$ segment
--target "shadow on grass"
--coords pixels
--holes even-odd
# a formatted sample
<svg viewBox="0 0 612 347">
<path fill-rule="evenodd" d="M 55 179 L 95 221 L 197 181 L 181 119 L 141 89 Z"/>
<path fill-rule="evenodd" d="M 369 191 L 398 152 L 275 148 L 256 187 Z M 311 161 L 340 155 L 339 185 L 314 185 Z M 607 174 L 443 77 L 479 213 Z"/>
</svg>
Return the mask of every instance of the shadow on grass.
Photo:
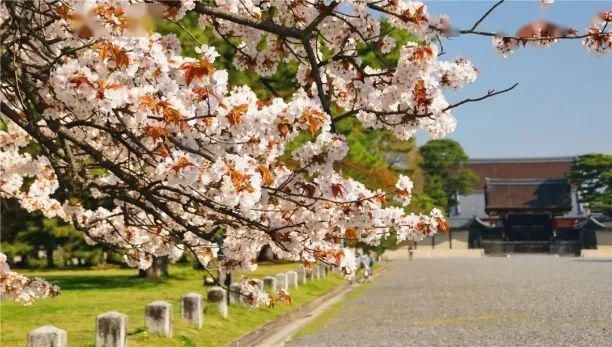
<svg viewBox="0 0 612 347">
<path fill-rule="evenodd" d="M 142 334 L 146 331 L 146 328 L 142 327 L 138 328 L 137 328 L 132 331 L 127 332 L 127 335 L 130 336 L 134 336 Z"/>
<path fill-rule="evenodd" d="M 101 275 L 93 273 L 92 275 L 55 275 L 45 276 L 46 280 L 60 287 L 63 291 L 68 290 L 102 290 L 109 289 L 132 288 L 151 288 L 166 283 L 171 280 L 183 280 L 188 278 L 188 276 L 179 275 L 177 276 L 170 276 L 160 279 L 142 278 L 136 275 Z"/>
</svg>

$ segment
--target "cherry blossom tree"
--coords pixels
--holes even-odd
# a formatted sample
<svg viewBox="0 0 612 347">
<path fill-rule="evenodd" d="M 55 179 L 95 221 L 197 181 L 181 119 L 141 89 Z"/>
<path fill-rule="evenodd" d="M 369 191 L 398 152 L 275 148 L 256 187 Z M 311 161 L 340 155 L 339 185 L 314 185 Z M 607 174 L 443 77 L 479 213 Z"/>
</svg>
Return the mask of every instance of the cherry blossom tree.
<svg viewBox="0 0 612 347">
<path fill-rule="evenodd" d="M 405 141 L 421 128 L 437 139 L 454 130 L 456 123 L 451 110 L 466 103 L 479 101 L 511 90 L 517 85 L 451 104 L 443 93 L 474 82 L 479 72 L 468 59 L 442 60 L 444 39 L 451 36 L 478 35 L 492 40 L 494 48 L 505 56 L 525 45 L 550 45 L 559 40 L 579 39 L 591 53 L 604 54 L 610 51 L 612 38 L 606 29 L 612 18 L 612 11 L 598 13 L 592 27 L 583 32 L 542 22 L 530 24 L 513 36 L 479 30 L 481 22 L 504 1 L 497 2 L 468 29 L 454 28 L 447 16 L 431 16 L 422 2 L 404 0 L 288 1 L 272 0 L 162 1 L 157 2 L 40 0 L 3 2 L 0 7 L 2 57 L 0 156 L 0 197 L 17 199 L 24 209 L 65 220 L 86 234 L 88 242 L 125 249 L 128 264 L 146 269 L 155 256 L 177 257 L 189 251 L 205 266 L 223 250 L 222 269 L 255 268 L 257 251 L 268 244 L 280 258 L 307 263 L 318 261 L 336 266 L 350 277 L 355 263 L 342 252 L 343 240 L 350 239 L 373 245 L 393 233 L 398 241 L 418 240 L 448 228 L 439 209 L 425 215 L 408 213 L 403 208 L 410 203 L 412 182 L 402 175 L 392 196 L 368 189 L 361 183 L 339 174 L 337 164 L 349 150 L 344 136 L 335 132 L 335 124 L 348 117 L 356 118 L 366 128 L 385 130 Z M 218 37 L 235 47 L 234 67 L 264 76 L 273 75 L 281 64 L 296 60 L 299 89 L 288 98 L 258 99 L 249 86 L 230 87 L 227 71 L 216 67 L 216 48 L 202 44 L 197 48 L 198 58 L 183 57 L 177 36 L 149 32 L 144 25 L 149 17 L 175 22 L 189 13 L 197 14 L 201 28 L 212 28 Z M 9 270 L 4 256 L 0 257 L 0 296 L 28 302 L 54 290 L 42 280 L 29 280 Z M 254 282 L 243 281 L 242 293 L 253 306 L 271 300 Z M 389 33 L 381 30 L 382 15 L 394 30 L 409 32 L 415 40 L 399 46 Z M 313 138 L 291 152 L 289 161 L 282 159 L 288 145 L 305 131 Z M 377 66 L 366 65 L 359 55 L 365 49 L 375 54 Z M 387 57 L 392 51 L 400 54 L 396 64 L 391 64 Z M 223 248 L 213 241 L 221 235 Z"/>
</svg>

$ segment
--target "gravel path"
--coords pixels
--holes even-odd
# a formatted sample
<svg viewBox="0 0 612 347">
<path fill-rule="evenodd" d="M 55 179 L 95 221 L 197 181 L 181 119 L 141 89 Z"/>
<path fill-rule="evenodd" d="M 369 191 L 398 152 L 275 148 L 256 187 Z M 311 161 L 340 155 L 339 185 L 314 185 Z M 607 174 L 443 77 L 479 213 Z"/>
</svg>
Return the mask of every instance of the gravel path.
<svg viewBox="0 0 612 347">
<path fill-rule="evenodd" d="M 297 346 L 612 346 L 612 260 L 587 260 L 540 255 L 527 255 L 501 258 L 398 261 L 385 264 L 389 269 L 362 293 L 344 302 L 341 309 L 324 322 L 318 332 L 297 338 L 289 344 Z"/>
</svg>

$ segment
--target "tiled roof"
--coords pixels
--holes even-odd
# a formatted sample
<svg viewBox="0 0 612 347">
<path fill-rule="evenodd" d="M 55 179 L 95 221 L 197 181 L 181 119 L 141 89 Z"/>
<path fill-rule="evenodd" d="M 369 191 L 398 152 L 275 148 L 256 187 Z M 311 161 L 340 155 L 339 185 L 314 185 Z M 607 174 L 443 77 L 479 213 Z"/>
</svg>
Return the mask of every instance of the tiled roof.
<svg viewBox="0 0 612 347">
<path fill-rule="evenodd" d="M 474 186 L 475 191 L 484 189 L 485 181 L 486 178 L 500 179 L 544 179 L 563 178 L 570 169 L 575 160 L 575 157 L 549 157 L 547 158 L 511 158 L 489 159 L 474 159 L 465 164 L 465 167 L 472 170 L 480 177 Z"/>
<path fill-rule="evenodd" d="M 487 229 L 493 228 L 494 226 L 487 222 L 477 217 L 467 218 L 456 218 L 450 217 L 450 227 L 454 229 L 465 229 L 470 228 L 473 224 L 481 227 Z"/>
<path fill-rule="evenodd" d="M 485 196 L 484 191 L 476 191 L 466 195 L 458 195 L 458 205 L 456 209 L 456 214 L 464 217 L 465 218 L 470 218 L 477 217 L 481 218 L 486 217 L 485 206 Z"/>
<path fill-rule="evenodd" d="M 489 213 L 513 211 L 535 211 L 568 212 L 572 210 L 572 206 L 571 187 L 567 179 L 486 179 L 485 211 Z"/>
<path fill-rule="evenodd" d="M 487 218 L 488 216 L 485 210 L 485 191 L 475 191 L 467 195 L 462 195 L 458 196 L 458 205 L 448 218 L 449 224 L 452 228 L 461 228 L 469 224 L 469 223 L 474 217 L 481 218 Z M 580 207 L 577 201 L 577 193 L 573 190 L 571 193 L 571 210 L 563 215 L 565 217 L 571 217 L 575 218 L 584 217 L 586 212 Z M 608 222 L 607 228 L 612 230 L 612 220 Z M 597 216 L 598 221 L 602 222 L 605 224 L 607 223 Z"/>
<path fill-rule="evenodd" d="M 475 217 L 486 217 L 485 206 L 485 196 L 484 191 L 475 191 L 467 195 L 458 195 L 458 203 L 456 207 L 449 217 L 449 223 L 451 228 L 461 228 L 467 225 Z"/>
<path fill-rule="evenodd" d="M 519 158 L 521 157 L 505 158 L 474 158 L 469 160 L 469 163 L 472 163 L 476 164 L 481 163 L 537 163 L 560 162 L 568 162 L 573 163 L 577 157 L 573 156 L 564 156 L 562 157 L 527 157 Z"/>
</svg>

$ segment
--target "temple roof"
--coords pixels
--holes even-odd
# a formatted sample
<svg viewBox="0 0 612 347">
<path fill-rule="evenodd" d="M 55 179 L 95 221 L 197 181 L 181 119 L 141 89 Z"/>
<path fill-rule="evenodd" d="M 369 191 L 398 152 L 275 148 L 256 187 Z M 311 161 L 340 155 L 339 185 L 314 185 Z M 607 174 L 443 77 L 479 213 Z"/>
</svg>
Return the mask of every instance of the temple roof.
<svg viewBox="0 0 612 347">
<path fill-rule="evenodd" d="M 499 179 L 549 179 L 564 178 L 575 161 L 575 157 L 543 157 L 541 158 L 509 158 L 487 159 L 473 159 L 466 163 L 465 167 L 475 172 L 480 179 L 474 184 L 474 190 L 483 190 L 485 185 L 486 178 Z"/>
<path fill-rule="evenodd" d="M 485 211 L 489 214 L 502 213 L 515 211 L 518 212 L 525 212 L 529 211 L 558 213 L 570 211 L 572 208 L 571 187 L 567 179 L 493 179 L 487 178 L 485 181 Z"/>
</svg>

